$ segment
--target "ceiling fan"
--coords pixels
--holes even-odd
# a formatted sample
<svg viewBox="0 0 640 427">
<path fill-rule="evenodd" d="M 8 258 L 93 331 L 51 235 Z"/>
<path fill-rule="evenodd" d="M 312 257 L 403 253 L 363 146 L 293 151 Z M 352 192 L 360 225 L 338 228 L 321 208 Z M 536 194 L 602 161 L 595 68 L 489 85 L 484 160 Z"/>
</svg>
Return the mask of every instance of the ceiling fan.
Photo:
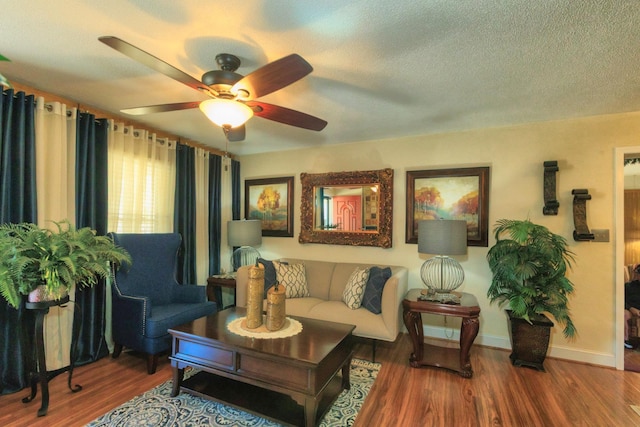
<svg viewBox="0 0 640 427">
<path fill-rule="evenodd" d="M 120 110 L 126 114 L 139 115 L 199 108 L 215 123 L 222 127 L 229 141 L 243 141 L 245 136 L 245 122 L 253 115 L 292 126 L 321 132 L 328 123 L 324 120 L 298 111 L 279 106 L 258 101 L 256 99 L 283 88 L 303 78 L 313 70 L 310 64 L 297 54 L 292 54 L 270 63 L 244 76 L 235 72 L 240 65 L 240 59 L 232 54 L 223 53 L 216 56 L 216 61 L 220 69 L 206 72 L 200 81 L 156 57 L 116 37 L 103 35 L 99 40 L 117 51 L 210 97 L 209 100 L 145 106 Z M 238 119 L 219 118 L 212 111 L 216 109 L 221 113 L 236 112 L 242 116 Z"/>
</svg>

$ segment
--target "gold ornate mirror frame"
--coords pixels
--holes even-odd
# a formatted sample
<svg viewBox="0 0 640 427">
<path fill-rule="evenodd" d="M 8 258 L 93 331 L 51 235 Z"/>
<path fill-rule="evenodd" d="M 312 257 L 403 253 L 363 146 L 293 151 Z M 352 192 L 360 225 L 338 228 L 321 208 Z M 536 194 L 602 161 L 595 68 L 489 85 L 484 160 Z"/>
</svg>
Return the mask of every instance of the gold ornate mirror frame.
<svg viewBox="0 0 640 427">
<path fill-rule="evenodd" d="M 379 170 L 314 174 L 301 173 L 302 192 L 301 197 L 301 229 L 299 237 L 299 243 L 315 243 L 360 246 L 373 246 L 385 248 L 392 248 L 393 196 L 393 169 L 388 168 Z M 378 231 L 353 231 L 345 232 L 334 230 L 323 230 L 314 228 L 314 210 L 315 190 L 320 187 L 358 185 L 379 185 L 378 214 Z"/>
</svg>

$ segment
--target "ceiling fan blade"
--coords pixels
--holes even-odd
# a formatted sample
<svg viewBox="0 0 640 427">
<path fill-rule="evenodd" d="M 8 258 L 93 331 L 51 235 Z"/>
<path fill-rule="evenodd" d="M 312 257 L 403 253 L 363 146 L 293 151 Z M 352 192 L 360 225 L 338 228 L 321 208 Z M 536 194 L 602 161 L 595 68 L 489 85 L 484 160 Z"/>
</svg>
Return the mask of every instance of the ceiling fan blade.
<svg viewBox="0 0 640 427">
<path fill-rule="evenodd" d="M 166 112 L 198 108 L 200 103 L 198 100 L 193 102 L 186 102 L 156 105 L 136 107 L 132 108 L 124 109 L 120 110 L 121 112 L 132 115 L 142 115 L 146 114 Z"/>
<path fill-rule="evenodd" d="M 245 125 L 242 125 L 235 128 L 231 128 L 228 132 L 227 135 L 228 141 L 233 142 L 235 142 L 244 141 L 246 132 Z"/>
<path fill-rule="evenodd" d="M 97 39 L 110 47 L 142 64 L 147 66 L 192 88 L 199 91 L 209 94 L 212 92 L 210 88 L 198 80 L 158 58 L 136 47 L 125 41 L 113 36 L 102 36 Z"/>
<path fill-rule="evenodd" d="M 240 80 L 231 88 L 231 92 L 238 95 L 239 99 L 249 100 L 258 98 L 278 90 L 291 84 L 309 74 L 313 69 L 311 65 L 300 56 L 296 54 L 291 54 L 257 69 Z M 243 94 L 239 91 L 245 91 L 248 95 Z"/>
<path fill-rule="evenodd" d="M 254 115 L 260 117 L 285 124 L 306 129 L 317 131 L 324 129 L 327 124 L 325 120 L 294 110 L 279 106 L 256 101 L 249 101 L 245 103 L 254 110 Z"/>
</svg>

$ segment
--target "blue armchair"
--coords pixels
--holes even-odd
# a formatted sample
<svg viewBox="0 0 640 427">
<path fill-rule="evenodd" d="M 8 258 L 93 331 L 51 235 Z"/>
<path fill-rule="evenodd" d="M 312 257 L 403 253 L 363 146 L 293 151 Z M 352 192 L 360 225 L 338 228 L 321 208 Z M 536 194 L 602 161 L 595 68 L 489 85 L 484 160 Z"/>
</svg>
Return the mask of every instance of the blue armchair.
<svg viewBox="0 0 640 427">
<path fill-rule="evenodd" d="M 115 344 L 113 358 L 117 358 L 124 347 L 145 353 L 147 357 L 147 370 L 149 374 L 155 373 L 159 354 L 171 348 L 171 335 L 166 331 L 170 328 L 216 312 L 218 308 L 214 302 L 207 302 L 205 286 L 181 285 L 177 283 L 176 278 L 178 255 L 182 239 L 178 233 L 156 234 L 130 234 L 110 233 L 116 245 L 121 246 L 129 252 L 132 258 L 132 265 L 123 265 L 115 274 L 112 289 L 112 331 Z"/>
</svg>

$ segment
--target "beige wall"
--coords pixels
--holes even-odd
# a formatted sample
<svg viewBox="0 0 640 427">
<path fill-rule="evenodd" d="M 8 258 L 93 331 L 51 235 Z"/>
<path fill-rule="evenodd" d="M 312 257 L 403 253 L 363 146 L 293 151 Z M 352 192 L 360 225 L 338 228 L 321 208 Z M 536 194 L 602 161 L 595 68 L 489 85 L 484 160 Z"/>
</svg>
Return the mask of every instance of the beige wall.
<svg viewBox="0 0 640 427">
<path fill-rule="evenodd" d="M 294 218 L 294 238 L 265 237 L 259 250 L 265 258 L 292 256 L 302 258 L 404 265 L 409 269 L 409 287 L 422 287 L 418 271 L 425 258 L 418 255 L 416 245 L 405 244 L 405 171 L 456 167 L 491 166 L 489 216 L 490 232 L 498 218 L 531 219 L 566 237 L 576 255 L 576 262 L 570 277 L 577 289 L 569 304 L 580 336 L 573 342 L 565 341 L 561 328 L 553 328 L 551 356 L 611 366 L 615 366 L 615 314 L 614 147 L 640 145 L 640 113 L 623 114 L 440 135 L 423 136 L 340 145 L 240 157 L 242 180 L 295 175 Z M 314 173 L 376 169 L 393 168 L 395 173 L 394 182 L 393 247 L 389 249 L 298 243 L 300 224 L 300 172 Z M 467 276 L 460 290 L 476 294 L 481 307 L 481 324 L 477 342 L 485 345 L 510 348 L 504 310 L 488 303 L 485 293 L 492 278 L 485 259 L 488 247 L 469 247 L 467 258 L 459 258 Z M 587 222 L 590 228 L 610 229 L 611 242 L 606 243 L 573 241 L 572 194 L 573 188 L 586 188 L 593 197 L 587 204 Z M 560 206 L 558 216 L 543 216 L 543 163 L 547 160 L 558 160 L 557 189 Z M 452 335 L 451 321 L 444 327 L 443 318 L 429 318 L 425 320 L 425 333 L 434 336 Z M 489 246 L 496 242 L 490 234 Z"/>
</svg>

